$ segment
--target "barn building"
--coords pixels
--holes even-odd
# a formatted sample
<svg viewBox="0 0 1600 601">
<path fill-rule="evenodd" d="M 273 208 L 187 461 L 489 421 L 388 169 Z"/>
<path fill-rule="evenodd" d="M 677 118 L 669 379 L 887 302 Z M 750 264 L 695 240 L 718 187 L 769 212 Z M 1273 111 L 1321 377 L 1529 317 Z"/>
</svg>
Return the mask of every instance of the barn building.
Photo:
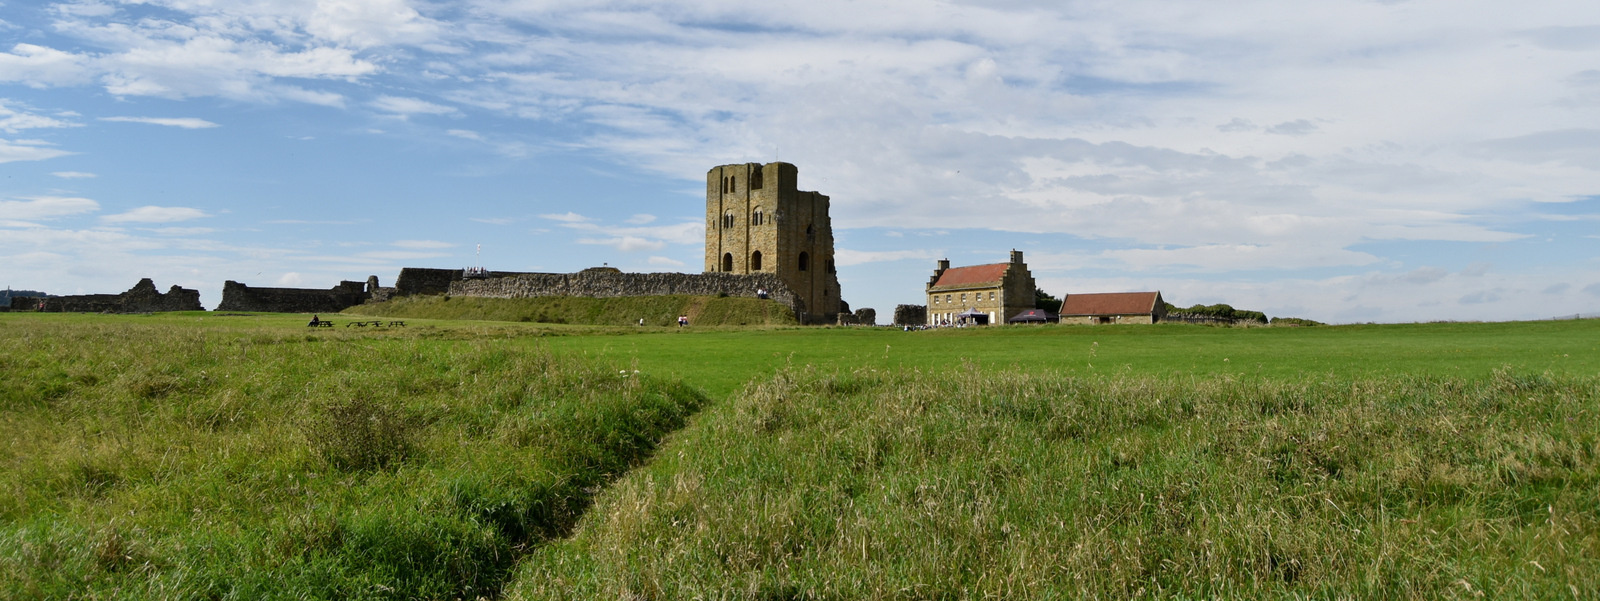
<svg viewBox="0 0 1600 601">
<path fill-rule="evenodd" d="M 1060 323 L 1065 324 L 1150 324 L 1159 322 L 1166 315 L 1165 304 L 1159 291 L 1146 292 L 1071 294 L 1066 296 L 1059 313 Z"/>
</svg>

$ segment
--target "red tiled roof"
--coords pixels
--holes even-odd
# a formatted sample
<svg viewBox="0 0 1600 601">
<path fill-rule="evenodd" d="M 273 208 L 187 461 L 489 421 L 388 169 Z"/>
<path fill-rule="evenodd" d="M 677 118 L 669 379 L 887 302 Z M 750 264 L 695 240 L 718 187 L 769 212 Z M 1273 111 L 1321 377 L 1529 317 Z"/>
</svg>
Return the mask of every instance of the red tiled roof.
<svg viewBox="0 0 1600 601">
<path fill-rule="evenodd" d="M 1009 263 L 991 264 L 951 268 L 944 271 L 934 285 L 935 288 L 957 286 L 964 286 L 987 283 L 997 283 L 1002 280 Z"/>
<path fill-rule="evenodd" d="M 1068 294 L 1059 312 L 1060 315 L 1117 315 L 1150 314 L 1154 309 L 1160 292 L 1131 292 L 1121 293 Z"/>
</svg>

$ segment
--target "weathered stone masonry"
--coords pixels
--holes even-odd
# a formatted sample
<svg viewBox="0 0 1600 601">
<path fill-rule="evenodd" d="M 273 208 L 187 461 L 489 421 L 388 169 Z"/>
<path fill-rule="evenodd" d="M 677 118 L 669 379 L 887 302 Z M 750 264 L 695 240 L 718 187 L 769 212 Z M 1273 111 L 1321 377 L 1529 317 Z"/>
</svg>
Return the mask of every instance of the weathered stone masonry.
<svg viewBox="0 0 1600 601">
<path fill-rule="evenodd" d="M 166 294 L 158 292 L 151 278 L 143 278 L 131 289 L 120 294 L 102 294 L 65 296 L 44 298 L 28 297 L 17 297 L 13 299 L 12 310 L 17 311 L 129 313 L 176 311 L 202 311 L 199 291 L 173 285 Z"/>
<path fill-rule="evenodd" d="M 345 281 L 330 289 L 262 288 L 252 287 L 230 280 L 225 282 L 222 301 L 216 311 L 242 311 L 304 313 L 336 313 L 346 308 L 364 303 L 371 295 L 369 283 Z M 370 283 L 375 284 L 375 279 L 369 278 Z"/>
<path fill-rule="evenodd" d="M 450 283 L 448 293 L 453 296 L 501 298 L 522 298 L 552 296 L 603 298 L 641 296 L 683 295 L 757 297 L 759 289 L 766 289 L 769 298 L 790 307 L 799 321 L 805 322 L 805 307 L 803 301 L 789 289 L 777 274 L 739 274 L 721 273 L 699 274 L 665 273 L 624 273 L 606 270 L 588 270 L 577 273 L 528 273 L 478 279 L 463 279 Z"/>
</svg>

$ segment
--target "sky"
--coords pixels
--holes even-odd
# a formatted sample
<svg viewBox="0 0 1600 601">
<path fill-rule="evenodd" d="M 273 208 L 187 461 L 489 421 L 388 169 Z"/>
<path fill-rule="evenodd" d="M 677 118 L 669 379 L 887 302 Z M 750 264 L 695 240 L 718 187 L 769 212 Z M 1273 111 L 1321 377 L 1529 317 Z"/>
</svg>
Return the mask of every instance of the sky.
<svg viewBox="0 0 1600 601">
<path fill-rule="evenodd" d="M 1217 304 L 1333 323 L 1542 319 L 1600 312 L 1600 4 L 1590 0 L 1187 1 L 513 0 L 144 0 L 63 2 L 0 0 L 0 286 L 60 294 L 119 293 L 143 278 L 200 290 L 205 306 L 216 307 L 225 279 L 256 286 L 323 288 L 373 275 L 389 286 L 402 266 L 569 272 L 604 264 L 630 271 L 703 271 L 704 174 L 714 165 L 781 160 L 799 166 L 801 188 L 829 195 L 843 298 L 887 318 L 898 303 L 923 303 L 923 287 L 941 257 L 958 266 L 1001 262 L 1020 249 L 1040 287 L 1053 295 L 1156 290 L 1176 305 Z"/>
</svg>

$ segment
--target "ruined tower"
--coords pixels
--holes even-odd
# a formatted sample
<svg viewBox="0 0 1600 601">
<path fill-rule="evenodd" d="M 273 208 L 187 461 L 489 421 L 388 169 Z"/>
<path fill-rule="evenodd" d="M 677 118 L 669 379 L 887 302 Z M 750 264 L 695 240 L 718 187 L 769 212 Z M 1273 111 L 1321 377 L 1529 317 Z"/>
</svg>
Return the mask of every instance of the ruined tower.
<svg viewBox="0 0 1600 601">
<path fill-rule="evenodd" d="M 763 165 L 754 163 L 726 165 L 711 168 L 707 174 L 705 272 L 743 274 L 774 273 L 803 301 L 808 321 L 831 320 L 841 309 L 840 292 L 834 264 L 834 246 L 829 213 L 829 196 L 797 189 L 798 168 L 791 163 L 774 162 Z"/>
</svg>

